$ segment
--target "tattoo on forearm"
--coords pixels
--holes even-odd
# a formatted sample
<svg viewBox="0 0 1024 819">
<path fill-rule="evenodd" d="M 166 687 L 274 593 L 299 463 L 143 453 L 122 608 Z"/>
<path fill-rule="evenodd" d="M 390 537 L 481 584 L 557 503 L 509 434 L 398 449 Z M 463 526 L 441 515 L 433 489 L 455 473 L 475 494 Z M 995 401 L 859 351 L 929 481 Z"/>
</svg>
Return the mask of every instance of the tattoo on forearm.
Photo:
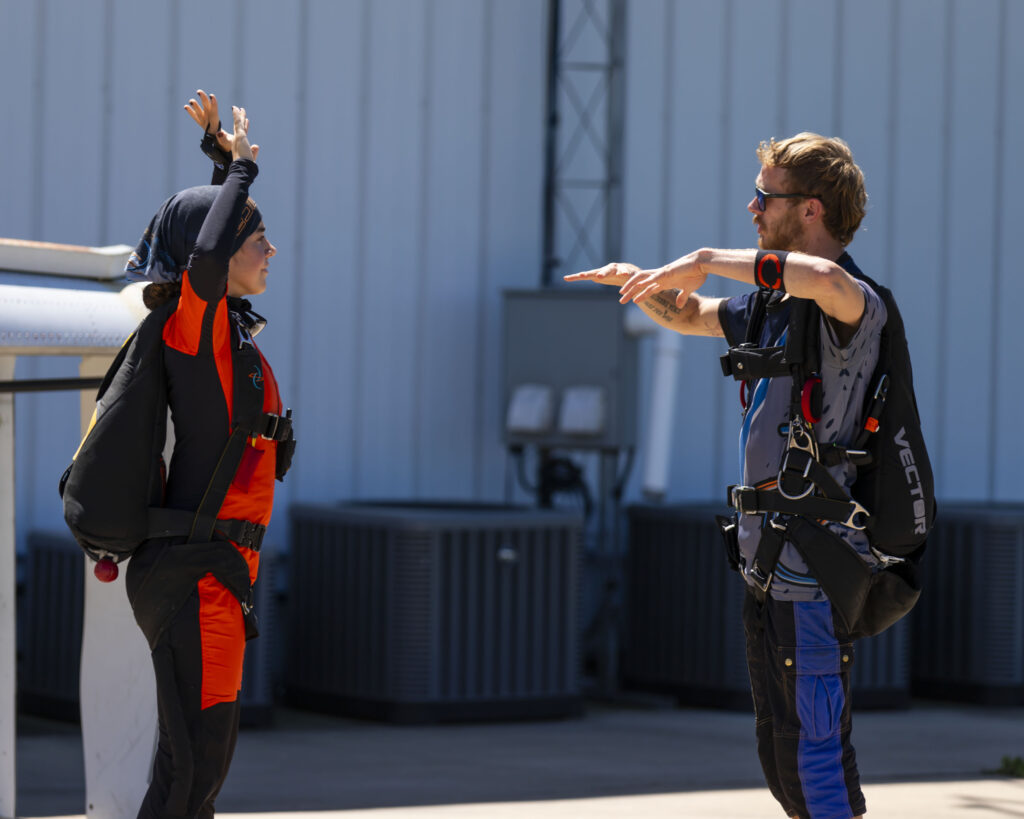
<svg viewBox="0 0 1024 819">
<path fill-rule="evenodd" d="M 672 290 L 661 293 L 656 293 L 644 302 L 642 305 L 652 316 L 662 319 L 668 322 L 672 322 L 683 313 L 683 309 L 676 306 L 675 299 L 678 294 L 679 290 Z"/>
</svg>

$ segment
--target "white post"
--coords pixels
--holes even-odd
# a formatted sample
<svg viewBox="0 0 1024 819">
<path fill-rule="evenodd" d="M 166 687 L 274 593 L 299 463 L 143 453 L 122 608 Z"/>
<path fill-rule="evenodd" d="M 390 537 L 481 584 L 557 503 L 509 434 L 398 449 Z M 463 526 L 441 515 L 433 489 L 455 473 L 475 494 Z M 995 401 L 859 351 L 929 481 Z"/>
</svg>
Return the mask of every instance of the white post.
<svg viewBox="0 0 1024 819">
<path fill-rule="evenodd" d="M 643 443 L 644 471 L 642 485 L 643 493 L 651 500 L 662 501 L 668 484 L 672 434 L 676 419 L 676 387 L 678 379 L 679 360 L 682 354 L 682 336 L 678 333 L 656 325 L 636 306 L 625 311 L 624 320 L 627 333 L 634 336 L 654 334 L 654 348 L 652 360 L 650 402 L 645 437 Z"/>
<path fill-rule="evenodd" d="M 0 817 L 11 819 L 15 816 L 16 768 L 15 761 L 16 724 L 16 574 L 14 476 L 14 397 L 12 393 L 0 394 Z M 0 380 L 11 380 L 14 376 L 15 356 L 3 355 L 0 359 Z"/>
<path fill-rule="evenodd" d="M 658 328 L 655 337 L 651 381 L 651 394 L 647 434 L 644 442 L 645 464 L 642 489 L 646 496 L 660 501 L 664 497 L 668 484 L 672 435 L 676 422 L 676 386 L 678 379 L 679 360 L 682 354 L 682 335 L 664 328 Z"/>
<path fill-rule="evenodd" d="M 80 684 L 80 695 L 86 790 L 86 815 L 91 819 L 134 819 L 148 786 L 157 742 L 157 711 L 155 681 L 147 642 L 136 624 L 128 602 L 125 585 L 126 563 L 121 563 L 118 580 L 104 584 L 93 576 L 94 562 L 86 560 L 84 620 Z M 83 377 L 103 376 L 111 360 L 110 356 L 83 356 L 80 373 Z M 95 393 L 90 390 L 81 392 L 82 426 L 83 436 L 92 415 Z"/>
</svg>

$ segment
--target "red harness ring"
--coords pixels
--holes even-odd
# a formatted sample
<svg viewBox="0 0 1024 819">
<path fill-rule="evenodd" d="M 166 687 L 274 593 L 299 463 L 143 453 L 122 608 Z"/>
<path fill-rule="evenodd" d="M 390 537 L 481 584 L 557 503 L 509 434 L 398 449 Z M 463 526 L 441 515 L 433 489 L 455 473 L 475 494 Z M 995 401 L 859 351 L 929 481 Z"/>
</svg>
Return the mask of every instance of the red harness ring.
<svg viewBox="0 0 1024 819">
<path fill-rule="evenodd" d="M 822 401 L 822 378 L 816 374 L 809 377 L 804 384 L 801 395 L 801 408 L 804 420 L 811 424 L 819 423 Z"/>
</svg>

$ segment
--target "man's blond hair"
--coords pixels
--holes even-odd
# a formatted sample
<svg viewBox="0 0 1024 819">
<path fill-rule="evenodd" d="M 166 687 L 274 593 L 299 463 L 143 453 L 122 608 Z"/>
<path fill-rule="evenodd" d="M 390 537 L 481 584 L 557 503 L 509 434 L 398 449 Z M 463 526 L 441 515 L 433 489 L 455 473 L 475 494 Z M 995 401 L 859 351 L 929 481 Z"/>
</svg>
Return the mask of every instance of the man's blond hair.
<svg viewBox="0 0 1024 819">
<path fill-rule="evenodd" d="M 824 224 L 831 236 L 845 246 L 851 241 L 865 214 L 867 199 L 862 171 L 854 162 L 849 146 L 842 139 L 825 137 L 811 132 L 802 132 L 790 138 L 778 141 L 761 142 L 757 150 L 757 156 L 763 166 L 788 170 L 791 192 L 808 194 L 821 201 L 825 209 Z"/>
</svg>

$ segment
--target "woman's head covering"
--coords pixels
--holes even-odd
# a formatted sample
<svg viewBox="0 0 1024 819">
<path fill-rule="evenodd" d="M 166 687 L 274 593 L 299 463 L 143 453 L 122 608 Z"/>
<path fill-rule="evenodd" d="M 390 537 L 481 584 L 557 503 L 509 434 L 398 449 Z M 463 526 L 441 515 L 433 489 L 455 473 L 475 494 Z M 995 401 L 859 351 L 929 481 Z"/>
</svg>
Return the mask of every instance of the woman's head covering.
<svg viewBox="0 0 1024 819">
<path fill-rule="evenodd" d="M 188 188 L 172 196 L 162 204 L 150 222 L 137 247 L 128 260 L 125 270 L 130 281 L 177 282 L 187 267 L 201 228 L 221 187 L 208 185 Z M 232 255 L 263 220 L 251 198 L 241 223 L 238 227 L 231 250 Z"/>
</svg>

